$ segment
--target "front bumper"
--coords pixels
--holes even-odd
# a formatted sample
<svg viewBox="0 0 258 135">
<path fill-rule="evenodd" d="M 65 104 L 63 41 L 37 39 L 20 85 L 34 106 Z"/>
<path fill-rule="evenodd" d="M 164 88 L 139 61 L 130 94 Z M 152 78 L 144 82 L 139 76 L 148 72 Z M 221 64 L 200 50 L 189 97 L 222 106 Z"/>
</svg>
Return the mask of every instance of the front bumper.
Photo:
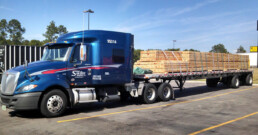
<svg viewBox="0 0 258 135">
<path fill-rule="evenodd" d="M 15 110 L 25 110 L 38 109 L 38 104 L 41 93 L 42 92 L 37 92 L 33 93 L 27 93 L 10 96 L 4 95 L 3 96 L 0 92 L 0 101 L 2 105 L 6 105 L 6 107 Z"/>
</svg>

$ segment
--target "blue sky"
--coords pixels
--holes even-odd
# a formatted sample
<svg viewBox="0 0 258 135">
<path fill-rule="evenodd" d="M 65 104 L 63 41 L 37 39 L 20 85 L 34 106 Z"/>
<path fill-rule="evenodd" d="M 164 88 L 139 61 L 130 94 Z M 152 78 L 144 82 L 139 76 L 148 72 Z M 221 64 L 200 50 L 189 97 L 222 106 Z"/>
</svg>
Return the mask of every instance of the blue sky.
<svg viewBox="0 0 258 135">
<path fill-rule="evenodd" d="M 26 33 L 24 35 L 25 39 L 35 39 L 44 40 L 42 34 L 46 31 L 46 27 L 52 19 L 58 25 L 62 25 L 66 26 L 69 32 L 75 31 L 79 31 L 83 29 L 83 15 L 82 10 L 91 9 L 95 11 L 91 16 L 91 29 L 99 29 L 125 32 L 129 32 L 135 35 L 135 48 L 144 49 L 164 49 L 173 47 L 173 40 L 178 40 L 175 44 L 176 48 L 187 49 L 192 48 L 204 51 L 209 51 L 214 44 L 223 43 L 229 52 L 234 52 L 241 44 L 248 52 L 250 46 L 257 45 L 257 38 L 256 23 L 258 19 L 258 0 L 72 0 L 0 0 L 0 19 L 18 19 L 26 29 Z M 84 27 L 87 28 L 87 22 Z"/>
</svg>

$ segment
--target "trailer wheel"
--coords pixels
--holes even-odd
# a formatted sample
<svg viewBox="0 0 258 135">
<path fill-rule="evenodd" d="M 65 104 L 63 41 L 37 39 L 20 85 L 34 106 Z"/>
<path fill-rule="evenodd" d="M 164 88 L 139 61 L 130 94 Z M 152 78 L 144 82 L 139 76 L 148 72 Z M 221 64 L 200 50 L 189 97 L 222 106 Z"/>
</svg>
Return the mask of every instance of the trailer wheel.
<svg viewBox="0 0 258 135">
<path fill-rule="evenodd" d="M 67 98 L 65 94 L 60 90 L 56 89 L 54 89 L 45 94 L 42 99 L 40 105 L 40 110 L 42 114 L 43 115 L 47 117 L 56 117 L 61 115 L 65 112 L 67 105 Z"/>
<path fill-rule="evenodd" d="M 231 81 L 231 83 L 230 87 L 233 88 L 239 88 L 240 84 L 240 81 L 238 76 L 234 76 Z"/>
<path fill-rule="evenodd" d="M 158 95 L 159 99 L 161 99 L 163 101 L 169 101 L 172 97 L 173 93 L 173 89 L 170 84 L 166 83 L 163 83 L 159 86 L 158 91 Z"/>
<path fill-rule="evenodd" d="M 245 79 L 245 84 L 251 86 L 252 86 L 253 82 L 253 78 L 252 74 L 248 74 Z"/>
<path fill-rule="evenodd" d="M 148 83 L 147 85 L 146 83 L 143 93 L 142 98 L 144 103 L 149 104 L 154 103 L 156 100 L 158 96 L 157 92 L 157 88 L 155 87 L 156 86 L 150 83 Z"/>
<path fill-rule="evenodd" d="M 207 78 L 206 81 L 206 85 L 209 87 L 216 87 L 220 79 L 221 78 Z"/>
</svg>

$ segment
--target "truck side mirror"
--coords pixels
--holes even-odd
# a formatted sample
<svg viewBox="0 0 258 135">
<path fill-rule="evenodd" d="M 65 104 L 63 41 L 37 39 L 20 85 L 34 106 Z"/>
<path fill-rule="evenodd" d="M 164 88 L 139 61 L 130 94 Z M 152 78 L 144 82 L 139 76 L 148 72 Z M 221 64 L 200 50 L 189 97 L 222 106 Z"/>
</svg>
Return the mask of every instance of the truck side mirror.
<svg viewBox="0 0 258 135">
<path fill-rule="evenodd" d="M 80 59 L 81 61 L 85 61 L 86 59 L 86 45 L 81 44 L 80 47 Z"/>
<path fill-rule="evenodd" d="M 47 46 L 43 48 L 43 55 L 45 53 L 48 47 Z"/>
</svg>

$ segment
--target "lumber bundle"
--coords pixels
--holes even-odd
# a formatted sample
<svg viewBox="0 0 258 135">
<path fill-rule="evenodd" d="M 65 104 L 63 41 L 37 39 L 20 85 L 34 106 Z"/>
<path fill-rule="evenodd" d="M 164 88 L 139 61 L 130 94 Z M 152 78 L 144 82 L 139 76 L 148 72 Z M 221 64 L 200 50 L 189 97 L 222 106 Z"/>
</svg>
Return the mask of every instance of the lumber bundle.
<svg viewBox="0 0 258 135">
<path fill-rule="evenodd" d="M 141 51 L 140 58 L 141 59 L 136 62 L 135 61 L 134 67 L 138 67 L 151 70 L 155 73 L 164 73 L 183 72 L 208 71 L 222 71 L 233 70 L 248 69 L 249 65 L 249 57 L 245 55 L 228 54 L 224 53 L 199 52 L 187 51 L 167 51 L 155 50 L 151 50 L 149 51 Z"/>
</svg>

